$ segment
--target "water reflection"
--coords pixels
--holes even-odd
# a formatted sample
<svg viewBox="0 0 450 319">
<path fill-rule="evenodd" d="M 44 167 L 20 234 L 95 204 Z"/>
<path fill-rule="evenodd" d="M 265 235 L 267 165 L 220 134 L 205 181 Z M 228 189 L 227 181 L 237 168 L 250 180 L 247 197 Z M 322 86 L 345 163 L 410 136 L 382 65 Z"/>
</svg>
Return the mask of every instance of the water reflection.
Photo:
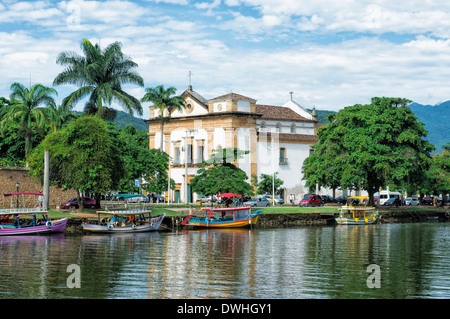
<svg viewBox="0 0 450 319">
<path fill-rule="evenodd" d="M 387 224 L 362 226 L 308 227 L 276 229 L 182 231 L 165 233 L 70 236 L 63 235 L 24 237 L 0 237 L 0 298 L 203 298 L 427 298 L 450 298 L 450 280 L 447 275 L 450 269 L 450 257 L 448 252 L 449 224 L 420 224 Z M 81 289 L 71 289 L 67 287 L 67 265 L 78 264 L 81 270 Z M 368 288 L 366 282 L 369 275 L 366 268 L 372 264 L 378 265 L 381 270 L 381 288 Z"/>
</svg>

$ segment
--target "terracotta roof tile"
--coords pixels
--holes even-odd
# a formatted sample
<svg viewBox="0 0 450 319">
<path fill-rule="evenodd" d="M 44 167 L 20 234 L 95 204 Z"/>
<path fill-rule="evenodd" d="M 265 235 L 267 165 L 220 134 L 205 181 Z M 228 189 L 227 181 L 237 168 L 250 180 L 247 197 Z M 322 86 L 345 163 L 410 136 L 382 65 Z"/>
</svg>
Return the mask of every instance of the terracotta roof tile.
<svg viewBox="0 0 450 319">
<path fill-rule="evenodd" d="M 210 99 L 210 101 L 215 100 L 224 100 L 228 99 L 237 100 L 243 100 L 256 101 L 256 100 L 236 93 L 229 93 L 227 94 Z"/>
<path fill-rule="evenodd" d="M 256 105 L 256 113 L 262 115 L 261 119 L 287 120 L 302 121 L 306 121 L 311 122 L 311 120 L 301 116 L 289 108 L 281 106 L 263 105 Z"/>
<path fill-rule="evenodd" d="M 260 136 L 262 135 L 263 136 L 270 137 L 273 135 L 272 134 L 280 139 L 287 140 L 296 141 L 300 140 L 305 141 L 317 142 L 319 140 L 318 139 L 317 135 L 298 134 L 294 133 L 284 133 L 264 132 L 260 132 L 256 133 Z"/>
</svg>

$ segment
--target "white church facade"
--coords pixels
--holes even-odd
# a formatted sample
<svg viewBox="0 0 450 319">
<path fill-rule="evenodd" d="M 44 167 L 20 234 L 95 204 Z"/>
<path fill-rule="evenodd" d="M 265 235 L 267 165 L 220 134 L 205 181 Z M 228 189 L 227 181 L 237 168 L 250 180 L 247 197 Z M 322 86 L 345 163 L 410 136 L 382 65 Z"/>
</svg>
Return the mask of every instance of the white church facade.
<svg viewBox="0 0 450 319">
<path fill-rule="evenodd" d="M 281 106 L 259 105 L 256 100 L 236 93 L 230 93 L 207 100 L 189 87 L 182 95 L 186 102 L 186 106 L 183 112 L 174 111 L 168 121 L 164 123 L 163 138 L 163 150 L 170 155 L 171 159 L 169 172 L 170 176 L 175 182 L 175 190 L 169 192 L 169 201 L 174 202 L 195 202 L 200 195 L 191 192 L 189 182 L 196 174 L 203 160 L 207 160 L 214 150 L 222 148 L 235 148 L 251 151 L 235 164 L 246 173 L 250 184 L 252 175 L 271 174 L 278 172 L 277 176 L 285 182 L 282 186 L 285 202 L 290 194 L 294 194 L 297 202 L 308 191 L 302 178 L 302 163 L 310 154 L 312 145 L 318 142 L 316 133 L 318 125 L 314 110 L 310 113 L 291 98 Z M 150 110 L 150 119 L 145 122 L 149 124 L 149 148 L 160 148 L 161 138 L 161 126 L 157 111 L 151 105 Z"/>
</svg>

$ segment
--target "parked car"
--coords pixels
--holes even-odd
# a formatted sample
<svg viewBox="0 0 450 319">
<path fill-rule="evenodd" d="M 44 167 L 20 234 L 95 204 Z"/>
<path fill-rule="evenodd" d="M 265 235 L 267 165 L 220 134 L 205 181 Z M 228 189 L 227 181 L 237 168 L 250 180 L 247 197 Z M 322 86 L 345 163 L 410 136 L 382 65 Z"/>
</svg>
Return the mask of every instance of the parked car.
<svg viewBox="0 0 450 319">
<path fill-rule="evenodd" d="M 428 204 L 432 205 L 433 204 L 433 200 L 434 196 L 427 196 L 422 199 L 422 204 Z"/>
<path fill-rule="evenodd" d="M 334 201 L 332 197 L 333 196 L 327 195 L 321 195 L 322 199 L 324 202 L 325 203 L 333 203 Z"/>
<path fill-rule="evenodd" d="M 277 196 L 274 196 L 275 204 L 278 205 L 278 204 L 280 205 L 284 204 L 284 200 Z M 266 199 L 271 203 L 272 203 L 272 195 L 263 195 L 262 197 Z"/>
<path fill-rule="evenodd" d="M 126 198 L 127 203 L 135 203 L 144 202 L 148 202 L 148 197 L 144 195 L 138 194 L 130 194 L 130 197 Z"/>
<path fill-rule="evenodd" d="M 385 201 L 386 202 L 382 205 L 385 206 L 396 207 L 401 206 L 401 200 L 399 198 L 395 197 L 392 197 Z"/>
<path fill-rule="evenodd" d="M 418 206 L 419 204 L 419 199 L 415 197 L 408 197 L 404 199 L 405 203 L 405 206 Z"/>
<path fill-rule="evenodd" d="M 380 203 L 380 198 L 378 196 L 374 196 L 374 203 L 375 205 L 379 205 Z"/>
<path fill-rule="evenodd" d="M 163 195 L 157 194 L 152 194 L 154 195 L 150 195 L 149 198 L 150 199 L 152 203 L 164 203 L 165 201 L 165 197 Z"/>
<path fill-rule="evenodd" d="M 305 195 L 303 199 L 299 201 L 299 206 L 305 206 L 309 207 L 316 206 L 323 206 L 324 204 L 324 203 L 320 195 Z"/>
<path fill-rule="evenodd" d="M 76 196 L 75 198 L 73 198 L 67 202 L 60 205 L 60 209 L 69 209 L 73 208 L 77 209 L 79 208 L 78 199 Z M 95 207 L 96 203 L 96 200 L 92 198 L 88 197 L 84 197 L 83 202 L 84 207 L 87 208 L 91 207 Z"/>
<path fill-rule="evenodd" d="M 201 200 L 202 203 L 209 203 L 214 202 L 214 203 L 218 201 L 217 197 L 215 196 L 209 196 L 205 197 L 202 197 Z"/>
<path fill-rule="evenodd" d="M 340 204 L 346 204 L 347 202 L 347 198 L 349 197 L 345 196 L 338 196 L 340 197 L 336 198 L 336 202 Z"/>
<path fill-rule="evenodd" d="M 253 198 L 243 203 L 245 205 L 249 205 L 252 207 L 269 207 L 271 204 L 272 203 L 265 198 L 261 197 L 256 197 L 258 198 Z"/>
</svg>

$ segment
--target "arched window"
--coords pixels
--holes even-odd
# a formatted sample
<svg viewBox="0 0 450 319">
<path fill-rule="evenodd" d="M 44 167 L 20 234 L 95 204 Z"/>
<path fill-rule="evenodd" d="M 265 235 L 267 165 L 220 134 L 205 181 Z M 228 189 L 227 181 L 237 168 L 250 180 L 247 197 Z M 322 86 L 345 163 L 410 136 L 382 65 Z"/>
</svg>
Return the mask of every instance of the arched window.
<svg viewBox="0 0 450 319">
<path fill-rule="evenodd" d="M 266 128 L 266 123 L 265 122 L 261 122 L 260 125 L 260 129 L 262 129 L 262 130 Z"/>
<path fill-rule="evenodd" d="M 290 131 L 292 133 L 296 133 L 296 126 L 293 122 L 293 124 L 291 124 Z"/>
<path fill-rule="evenodd" d="M 281 124 L 280 123 L 276 123 L 275 128 L 276 126 L 276 132 L 281 132 Z"/>
</svg>

